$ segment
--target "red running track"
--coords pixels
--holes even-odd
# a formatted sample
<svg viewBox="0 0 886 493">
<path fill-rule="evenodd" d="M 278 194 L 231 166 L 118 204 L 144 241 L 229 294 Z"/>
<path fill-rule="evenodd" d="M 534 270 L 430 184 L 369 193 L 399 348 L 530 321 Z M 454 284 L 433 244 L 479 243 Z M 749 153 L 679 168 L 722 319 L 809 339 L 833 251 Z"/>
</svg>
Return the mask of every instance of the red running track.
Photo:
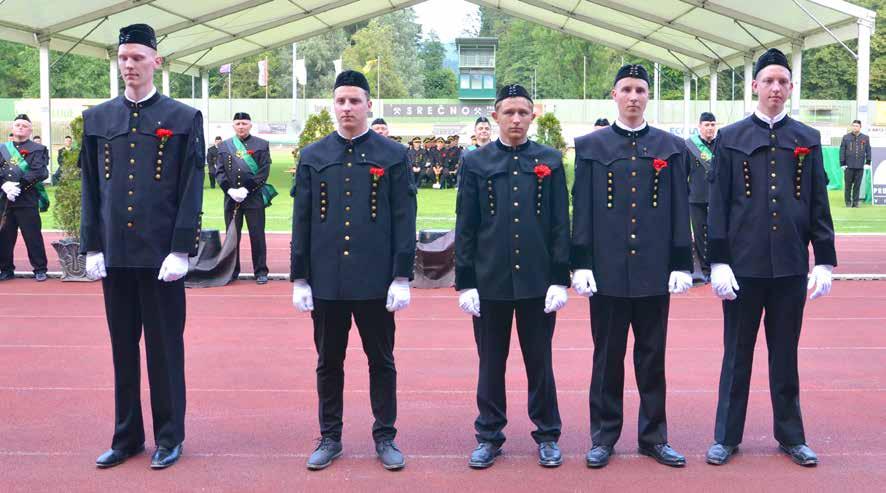
<svg viewBox="0 0 886 493">
<path fill-rule="evenodd" d="M 834 271 L 839 274 L 886 274 L 886 234 L 882 235 L 838 235 L 836 246 L 839 266 Z M 268 233 L 267 237 L 269 269 L 271 273 L 289 273 L 290 235 L 283 233 Z M 48 232 L 44 234 L 50 271 L 60 271 L 58 258 L 50 242 L 60 238 L 62 234 L 54 232 Z M 252 274 L 251 250 L 245 228 L 241 241 L 241 273 Z M 23 240 L 19 239 L 15 249 L 16 271 L 31 271 Z"/>
<path fill-rule="evenodd" d="M 468 490 L 534 491 L 552 487 L 556 491 L 581 491 L 616 488 L 620 491 L 774 491 L 884 491 L 886 487 L 886 452 L 882 447 L 886 423 L 886 282 L 837 281 L 830 297 L 808 303 L 800 353 L 803 410 L 809 441 L 823 460 L 817 469 L 800 468 L 778 453 L 772 435 L 764 337 L 759 338 L 745 438 L 740 454 L 724 468 L 705 465 L 702 457 L 711 440 L 721 354 L 721 310 L 706 286 L 672 299 L 667 359 L 670 442 L 688 456 L 688 467 L 678 471 L 635 454 L 638 397 L 628 354 L 625 403 L 626 425 L 612 463 L 604 470 L 587 470 L 582 457 L 589 444 L 587 395 L 592 349 L 586 300 L 574 296 L 560 314 L 554 342 L 554 362 L 564 428 L 560 443 L 567 461 L 556 471 L 537 467 L 525 403 L 527 392 L 519 350 L 514 348 L 507 377 L 511 407 L 504 455 L 490 471 L 472 471 L 465 464 L 473 445 L 477 360 L 469 318 L 458 311 L 453 290 L 413 291 L 413 306 L 398 315 L 399 444 L 407 455 L 408 467 L 397 474 L 383 470 L 373 455 L 366 362 L 356 331 L 352 331 L 346 374 L 344 456 L 326 471 L 308 472 L 303 466 L 318 434 L 311 320 L 290 307 L 290 283 L 275 281 L 260 287 L 242 281 L 223 288 L 188 291 L 187 360 L 188 406 L 185 454 L 180 463 L 166 471 L 150 471 L 148 453 L 110 470 L 96 470 L 93 459 L 108 446 L 113 429 L 113 380 L 110 351 L 99 285 L 18 279 L 0 285 L 0 491 L 209 491 L 445 491 Z M 143 403 L 149 426 L 149 400 L 144 380 Z"/>
</svg>

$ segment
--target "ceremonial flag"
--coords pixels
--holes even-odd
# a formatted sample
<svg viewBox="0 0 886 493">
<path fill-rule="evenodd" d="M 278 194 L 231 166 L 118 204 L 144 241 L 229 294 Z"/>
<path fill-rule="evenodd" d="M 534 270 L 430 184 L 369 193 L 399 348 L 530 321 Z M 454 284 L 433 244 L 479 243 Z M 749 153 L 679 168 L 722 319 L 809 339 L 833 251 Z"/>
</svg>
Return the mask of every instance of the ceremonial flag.
<svg viewBox="0 0 886 493">
<path fill-rule="evenodd" d="M 266 59 L 258 62 L 258 85 L 264 87 L 268 86 L 268 80 L 269 76 L 268 71 L 268 60 Z"/>
<path fill-rule="evenodd" d="M 229 63 L 221 66 L 220 65 L 219 72 L 221 74 L 229 74 L 231 71 L 232 65 Z"/>
</svg>

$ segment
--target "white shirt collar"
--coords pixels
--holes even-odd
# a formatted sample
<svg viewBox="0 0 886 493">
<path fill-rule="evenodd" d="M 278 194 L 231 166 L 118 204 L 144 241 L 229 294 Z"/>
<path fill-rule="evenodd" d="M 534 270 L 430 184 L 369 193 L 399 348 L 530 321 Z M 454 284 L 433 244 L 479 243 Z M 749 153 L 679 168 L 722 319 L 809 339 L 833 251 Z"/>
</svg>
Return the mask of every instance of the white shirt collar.
<svg viewBox="0 0 886 493">
<path fill-rule="evenodd" d="M 125 99 L 131 102 L 136 103 L 140 103 L 145 101 L 149 99 L 155 95 L 157 91 L 155 87 L 152 87 L 151 91 L 143 98 L 142 99 L 138 101 L 134 101 L 128 97 L 124 90 L 124 95 Z"/>
<path fill-rule="evenodd" d="M 336 131 L 340 137 L 346 140 L 353 140 L 363 136 L 364 135 L 368 133 L 371 129 L 367 127 L 367 129 L 363 132 L 360 134 L 353 137 L 349 138 L 341 134 L 341 132 L 337 129 Z"/>
<path fill-rule="evenodd" d="M 647 127 L 647 122 L 643 121 L 641 125 L 635 128 L 632 128 L 623 123 L 619 119 L 615 119 L 615 123 L 618 127 L 630 132 L 637 132 L 642 130 Z"/>
<path fill-rule="evenodd" d="M 771 118 L 758 110 L 760 109 L 756 109 L 755 114 L 759 119 L 768 124 L 769 124 L 770 128 L 773 128 L 775 124 L 782 120 L 787 114 L 787 109 L 784 109 L 778 114 L 774 117 Z"/>
</svg>

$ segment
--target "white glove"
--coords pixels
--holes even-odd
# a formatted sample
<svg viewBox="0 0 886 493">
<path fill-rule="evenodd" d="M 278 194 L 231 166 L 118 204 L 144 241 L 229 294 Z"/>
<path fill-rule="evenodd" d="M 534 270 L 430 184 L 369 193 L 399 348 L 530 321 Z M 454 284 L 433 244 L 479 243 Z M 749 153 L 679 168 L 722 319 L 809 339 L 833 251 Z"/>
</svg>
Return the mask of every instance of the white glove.
<svg viewBox="0 0 886 493">
<path fill-rule="evenodd" d="M 872 169 L 872 165 L 870 164 L 865 164 L 863 167 L 863 168 L 868 170 Z"/>
<path fill-rule="evenodd" d="M 410 288 L 408 279 L 404 277 L 398 277 L 393 280 L 388 290 L 386 308 L 390 312 L 396 312 L 409 306 L 410 302 Z"/>
<path fill-rule="evenodd" d="M 293 290 L 292 301 L 293 305 L 298 311 L 303 312 L 312 311 L 314 308 L 312 294 L 312 289 L 305 279 L 298 279 L 293 282 Z"/>
<path fill-rule="evenodd" d="M 574 271 L 572 278 L 572 287 L 580 296 L 591 297 L 597 291 L 597 287 L 593 272 L 591 269 L 579 269 Z"/>
<path fill-rule="evenodd" d="M 158 279 L 167 282 L 171 282 L 176 281 L 184 277 L 188 272 L 189 265 L 187 253 L 177 253 L 173 252 L 166 257 L 161 265 L 159 272 Z"/>
<path fill-rule="evenodd" d="M 711 267 L 711 284 L 714 294 L 721 299 L 730 300 L 734 300 L 738 297 L 735 291 L 739 291 L 739 286 L 731 268 L 728 264 L 718 263 L 714 263 Z"/>
<path fill-rule="evenodd" d="M 86 263 L 85 267 L 87 276 L 91 279 L 96 280 L 103 278 L 107 276 L 105 261 L 104 256 L 102 252 L 88 252 L 86 256 Z"/>
<path fill-rule="evenodd" d="M 815 289 L 808 299 L 813 300 L 819 297 L 828 295 L 831 289 L 832 283 L 832 274 L 833 266 L 829 265 L 815 265 L 812 270 L 809 276 L 807 286 L 807 290 L 814 288 Z"/>
<path fill-rule="evenodd" d="M 18 182 L 6 181 L 8 182 L 3 183 L 2 188 L 3 192 L 6 194 L 7 198 L 10 202 L 14 202 L 21 192 Z"/>
<path fill-rule="evenodd" d="M 841 169 L 845 171 L 846 170 L 848 166 L 844 165 L 841 165 Z"/>
<path fill-rule="evenodd" d="M 567 286 L 559 285 L 550 285 L 546 293 L 544 313 L 549 313 L 556 312 L 565 306 L 568 300 Z"/>
<path fill-rule="evenodd" d="M 692 279 L 691 274 L 687 271 L 671 271 L 668 286 L 670 294 L 682 294 L 688 291 L 692 286 Z"/>
<path fill-rule="evenodd" d="M 467 289 L 460 292 L 459 299 L 459 307 L 464 312 L 475 317 L 480 317 L 480 301 L 477 289 Z"/>
<path fill-rule="evenodd" d="M 248 193 L 245 188 L 235 188 L 237 189 L 230 188 L 227 192 L 230 197 L 235 201 L 239 203 L 243 201 L 246 197 Z"/>
</svg>

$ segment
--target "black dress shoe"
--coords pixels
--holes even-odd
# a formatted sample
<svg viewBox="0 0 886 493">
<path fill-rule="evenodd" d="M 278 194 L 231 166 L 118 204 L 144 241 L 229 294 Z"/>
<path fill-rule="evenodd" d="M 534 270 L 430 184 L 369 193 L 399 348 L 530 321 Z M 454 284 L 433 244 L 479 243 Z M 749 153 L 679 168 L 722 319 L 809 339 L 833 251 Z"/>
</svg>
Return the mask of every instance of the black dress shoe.
<svg viewBox="0 0 886 493">
<path fill-rule="evenodd" d="M 552 441 L 543 442 L 538 445 L 538 462 L 540 466 L 552 468 L 560 466 L 563 462 L 562 455 L 557 443 L 557 442 Z"/>
<path fill-rule="evenodd" d="M 110 468 L 123 463 L 129 458 L 133 456 L 141 453 L 145 450 L 144 445 L 142 445 L 133 449 L 125 450 L 120 450 L 110 449 L 99 456 L 96 460 L 96 466 L 101 469 Z"/>
<path fill-rule="evenodd" d="M 735 452 L 738 450 L 738 446 L 732 446 L 715 443 L 708 449 L 706 456 L 706 463 L 714 465 L 723 465 L 727 463 Z"/>
<path fill-rule="evenodd" d="M 259 285 L 263 285 L 268 283 L 268 276 L 266 275 L 260 275 L 256 277 L 256 283 Z"/>
<path fill-rule="evenodd" d="M 586 465 L 590 468 L 601 468 L 607 465 L 611 456 L 614 452 L 614 447 L 602 445 L 592 446 L 591 450 L 586 453 Z"/>
<path fill-rule="evenodd" d="M 817 456 L 812 449 L 805 444 L 801 444 L 792 446 L 788 446 L 781 444 L 779 446 L 780 450 L 790 456 L 793 461 L 797 464 L 806 467 L 816 467 L 819 461 Z"/>
<path fill-rule="evenodd" d="M 472 468 L 477 469 L 484 469 L 493 465 L 497 456 L 501 455 L 502 452 L 500 447 L 490 442 L 481 442 L 471 454 L 468 465 Z"/>
<path fill-rule="evenodd" d="M 0 273 L 0 281 L 4 281 L 14 279 L 15 276 L 13 271 L 3 271 L 1 272 Z"/>
<path fill-rule="evenodd" d="M 376 451 L 378 457 L 382 463 L 384 468 L 388 470 L 399 470 L 405 467 L 405 460 L 403 454 L 392 440 L 385 440 L 376 442 Z"/>
<path fill-rule="evenodd" d="M 684 467 L 686 463 L 685 457 L 677 452 L 669 444 L 666 443 L 662 444 L 657 444 L 649 446 L 640 446 L 638 450 L 640 454 L 651 457 L 661 464 L 673 467 Z"/>
<path fill-rule="evenodd" d="M 170 449 L 162 446 L 158 446 L 154 454 L 153 454 L 150 467 L 153 469 L 164 469 L 169 467 L 176 463 L 181 457 L 183 450 L 182 443 Z"/>
<path fill-rule="evenodd" d="M 44 272 L 38 272 L 40 273 L 35 273 L 35 280 L 38 282 L 43 282 L 47 280 L 47 274 Z"/>
<path fill-rule="evenodd" d="M 321 470 L 331 465 L 334 460 L 342 455 L 342 445 L 340 441 L 327 437 L 322 437 L 319 442 L 316 448 L 307 461 L 306 467 L 310 470 Z"/>
</svg>

